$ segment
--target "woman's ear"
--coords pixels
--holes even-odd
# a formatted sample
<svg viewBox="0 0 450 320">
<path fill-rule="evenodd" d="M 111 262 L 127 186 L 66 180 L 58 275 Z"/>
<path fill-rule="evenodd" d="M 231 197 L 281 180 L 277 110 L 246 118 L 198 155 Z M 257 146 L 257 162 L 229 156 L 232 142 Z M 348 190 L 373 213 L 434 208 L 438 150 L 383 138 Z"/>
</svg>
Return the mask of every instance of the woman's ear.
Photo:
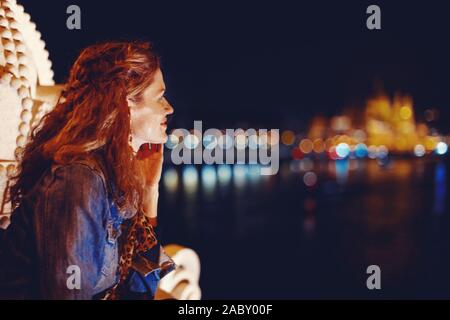
<svg viewBox="0 0 450 320">
<path fill-rule="evenodd" d="M 136 106 L 136 102 L 134 98 L 129 96 L 127 96 L 127 102 L 129 107 L 133 107 Z"/>
</svg>

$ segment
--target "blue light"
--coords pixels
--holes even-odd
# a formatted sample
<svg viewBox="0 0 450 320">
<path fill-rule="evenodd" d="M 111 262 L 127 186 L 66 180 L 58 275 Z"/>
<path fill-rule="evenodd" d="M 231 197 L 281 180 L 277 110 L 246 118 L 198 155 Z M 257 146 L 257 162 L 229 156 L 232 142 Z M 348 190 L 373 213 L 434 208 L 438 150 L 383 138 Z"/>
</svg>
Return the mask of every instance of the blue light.
<svg viewBox="0 0 450 320">
<path fill-rule="evenodd" d="M 186 136 L 184 142 L 185 146 L 190 149 L 195 149 L 199 143 L 199 139 L 196 135 L 192 134 L 190 134 Z"/>
<path fill-rule="evenodd" d="M 345 159 L 346 160 L 339 160 L 335 161 L 336 178 L 339 185 L 345 185 L 347 182 L 349 170 L 349 160 Z"/>
<path fill-rule="evenodd" d="M 218 167 L 217 172 L 219 183 L 222 185 L 227 185 L 231 179 L 232 175 L 232 171 L 229 165 L 225 164 L 220 164 Z"/>
<path fill-rule="evenodd" d="M 448 145 L 444 142 L 439 142 L 436 147 L 436 153 L 439 155 L 443 155 L 447 153 L 448 149 Z"/>
<path fill-rule="evenodd" d="M 166 143 L 165 142 L 165 146 L 169 149 L 174 149 L 177 145 L 179 142 L 179 138 L 176 136 L 172 134 L 170 134 Z"/>
<path fill-rule="evenodd" d="M 447 191 L 446 182 L 446 166 L 441 162 L 436 165 L 435 171 L 435 193 L 433 210 L 435 214 L 440 215 L 445 212 L 445 203 Z"/>
<path fill-rule="evenodd" d="M 348 144 L 346 143 L 339 143 L 336 147 L 336 154 L 341 158 L 346 158 L 350 153 L 350 148 Z"/>
<path fill-rule="evenodd" d="M 203 187 L 208 189 L 210 188 L 214 188 L 214 187 L 216 183 L 216 171 L 214 166 L 207 165 L 202 167 L 202 175 L 201 175 Z"/>
<path fill-rule="evenodd" d="M 193 192 L 196 190 L 198 182 L 198 173 L 195 167 L 191 165 L 184 167 L 183 170 L 182 176 L 183 182 L 183 184 L 187 192 Z"/>
<path fill-rule="evenodd" d="M 259 165 L 257 164 L 252 164 L 248 166 L 248 173 L 250 181 L 255 182 L 259 181 L 261 176 L 261 169 Z"/>
<path fill-rule="evenodd" d="M 367 147 L 364 143 L 360 143 L 355 146 L 355 153 L 356 157 L 360 158 L 364 158 L 368 156 L 368 151 Z"/>
<path fill-rule="evenodd" d="M 377 153 L 377 157 L 380 159 L 382 159 L 387 158 L 387 157 L 389 153 L 389 152 L 386 146 L 382 145 L 378 147 Z"/>
<path fill-rule="evenodd" d="M 218 143 L 217 138 L 213 135 L 205 135 L 203 139 L 203 144 L 205 148 L 210 150 L 214 149 L 217 145 Z"/>
</svg>

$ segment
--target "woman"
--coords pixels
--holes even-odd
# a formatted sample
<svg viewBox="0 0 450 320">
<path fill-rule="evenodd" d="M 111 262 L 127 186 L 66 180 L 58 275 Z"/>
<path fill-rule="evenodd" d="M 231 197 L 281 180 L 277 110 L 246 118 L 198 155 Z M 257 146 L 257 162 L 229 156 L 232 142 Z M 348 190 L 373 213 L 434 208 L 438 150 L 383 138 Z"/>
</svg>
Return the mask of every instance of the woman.
<svg viewBox="0 0 450 320">
<path fill-rule="evenodd" d="M 163 145 L 166 141 L 167 116 L 174 112 L 164 95 L 165 85 L 158 58 L 148 42 L 131 42 L 109 42 L 91 46 L 83 50 L 72 67 L 67 84 L 54 109 L 44 117 L 33 131 L 21 157 L 21 162 L 9 192 L 9 198 L 14 209 L 10 226 L 2 236 L 0 256 L 0 296 L 16 298 L 59 299 L 101 299 L 153 298 L 159 279 L 175 268 L 175 264 L 164 252 L 156 236 L 158 189 L 163 159 Z"/>
</svg>

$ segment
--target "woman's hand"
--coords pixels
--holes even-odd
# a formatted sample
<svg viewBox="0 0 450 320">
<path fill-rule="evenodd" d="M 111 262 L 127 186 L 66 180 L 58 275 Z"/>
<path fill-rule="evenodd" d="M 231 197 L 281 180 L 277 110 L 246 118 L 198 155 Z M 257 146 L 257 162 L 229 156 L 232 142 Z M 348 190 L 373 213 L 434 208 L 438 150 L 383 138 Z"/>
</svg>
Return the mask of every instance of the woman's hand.
<svg viewBox="0 0 450 320">
<path fill-rule="evenodd" d="M 162 171 L 163 157 L 163 144 L 156 144 L 144 143 L 139 149 L 137 156 L 138 162 L 140 166 L 141 172 L 144 178 L 144 183 L 145 187 L 158 187 L 161 176 Z"/>
<path fill-rule="evenodd" d="M 163 154 L 163 144 L 150 144 L 146 143 L 141 146 L 137 154 L 138 162 L 142 176 L 144 179 L 144 214 L 151 218 L 156 218 L 157 214 L 157 206 L 159 194 L 159 182 L 162 174 Z"/>
</svg>

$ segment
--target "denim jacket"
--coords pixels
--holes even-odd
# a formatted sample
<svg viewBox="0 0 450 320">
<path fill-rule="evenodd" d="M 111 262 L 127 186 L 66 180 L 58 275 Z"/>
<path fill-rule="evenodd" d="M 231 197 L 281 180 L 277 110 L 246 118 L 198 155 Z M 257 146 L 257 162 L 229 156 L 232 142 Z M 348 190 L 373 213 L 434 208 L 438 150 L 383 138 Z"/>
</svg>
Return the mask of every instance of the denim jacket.
<svg viewBox="0 0 450 320">
<path fill-rule="evenodd" d="M 91 299 L 95 298 L 118 282 L 119 241 L 124 215 L 119 212 L 111 197 L 108 186 L 115 188 L 106 178 L 97 161 L 84 160 L 67 165 L 53 165 L 26 196 L 12 215 L 11 224 L 1 236 L 0 243 L 0 297 L 26 299 Z M 131 298 L 153 298 L 160 279 L 176 267 L 172 259 L 166 255 L 159 241 L 157 245 L 136 258 L 126 282 Z"/>
</svg>

